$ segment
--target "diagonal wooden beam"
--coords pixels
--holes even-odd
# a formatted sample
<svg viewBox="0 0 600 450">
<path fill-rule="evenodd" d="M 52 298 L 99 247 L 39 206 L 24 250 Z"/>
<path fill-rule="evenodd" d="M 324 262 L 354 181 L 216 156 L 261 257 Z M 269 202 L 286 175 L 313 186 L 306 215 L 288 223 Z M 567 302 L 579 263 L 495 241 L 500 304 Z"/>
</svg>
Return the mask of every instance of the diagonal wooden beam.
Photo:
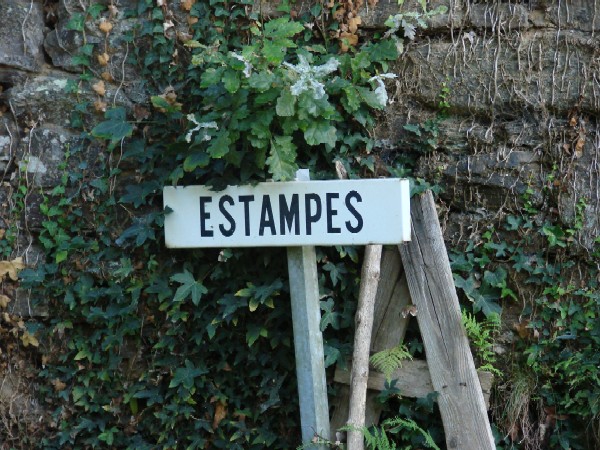
<svg viewBox="0 0 600 450">
<path fill-rule="evenodd" d="M 462 324 L 460 308 L 451 270 L 432 194 L 428 191 L 411 199 L 412 240 L 399 246 L 412 300 L 417 309 L 417 318 L 422 336 L 433 387 L 439 393 L 438 402 L 444 425 L 447 448 L 465 450 L 494 450 L 495 446 L 487 414 L 487 410 L 466 334 Z"/>
</svg>

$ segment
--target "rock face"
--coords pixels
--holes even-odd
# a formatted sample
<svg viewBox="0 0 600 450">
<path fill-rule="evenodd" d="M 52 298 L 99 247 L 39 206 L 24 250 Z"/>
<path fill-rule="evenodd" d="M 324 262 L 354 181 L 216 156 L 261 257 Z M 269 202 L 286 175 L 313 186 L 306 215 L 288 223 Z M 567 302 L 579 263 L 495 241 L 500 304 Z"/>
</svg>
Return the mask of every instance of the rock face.
<svg viewBox="0 0 600 450">
<path fill-rule="evenodd" d="M 437 149 L 419 160 L 418 175 L 428 180 L 440 182 L 447 189 L 442 196 L 453 210 L 452 222 L 473 221 L 473 211 L 486 211 L 490 214 L 475 215 L 485 222 L 501 208 L 513 205 L 528 187 L 539 200 L 547 179 L 558 173 L 569 174 L 561 180 L 561 193 L 558 201 L 560 218 L 567 223 L 573 223 L 576 203 L 584 198 L 585 231 L 581 241 L 590 249 L 600 228 L 599 171 L 597 162 L 600 131 L 597 119 L 600 115 L 600 40 L 597 32 L 600 28 L 600 3 L 590 0 L 567 2 L 531 2 L 524 4 L 493 2 L 438 2 L 448 7 L 448 13 L 430 20 L 427 36 L 410 44 L 393 70 L 398 74 L 394 104 L 389 110 L 380 136 L 401 152 L 407 133 L 403 125 L 421 123 L 437 115 L 442 93 L 449 106 L 451 118 L 440 122 Z M 389 15 L 398 13 L 397 3 L 381 2 L 362 19 L 370 27 L 380 26 Z"/>
<path fill-rule="evenodd" d="M 44 22 L 41 2 L 35 2 L 23 0 L 4 0 L 0 12 L 0 53 L 0 65 L 2 65 L 21 70 L 34 72 L 39 71 L 44 60 L 42 49 Z"/>
</svg>

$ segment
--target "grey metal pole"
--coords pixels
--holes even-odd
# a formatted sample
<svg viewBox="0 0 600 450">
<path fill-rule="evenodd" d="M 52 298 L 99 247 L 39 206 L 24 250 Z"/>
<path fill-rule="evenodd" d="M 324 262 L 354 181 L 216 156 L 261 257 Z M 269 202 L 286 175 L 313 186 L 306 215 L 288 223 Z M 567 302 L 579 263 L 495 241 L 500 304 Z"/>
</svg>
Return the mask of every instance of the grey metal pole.
<svg viewBox="0 0 600 450">
<path fill-rule="evenodd" d="M 301 247 L 288 247 L 287 251 L 292 313 L 296 368 L 299 395 L 302 437 L 303 444 L 311 443 L 316 435 L 328 439 L 330 435 L 330 430 L 326 378 L 325 374 L 323 341 L 320 326 L 321 316 L 320 312 L 318 283 L 315 248 L 311 245 Z M 297 180 L 309 180 L 308 170 L 297 172 Z M 307 447 L 316 449 L 325 447 L 315 445 Z"/>
</svg>

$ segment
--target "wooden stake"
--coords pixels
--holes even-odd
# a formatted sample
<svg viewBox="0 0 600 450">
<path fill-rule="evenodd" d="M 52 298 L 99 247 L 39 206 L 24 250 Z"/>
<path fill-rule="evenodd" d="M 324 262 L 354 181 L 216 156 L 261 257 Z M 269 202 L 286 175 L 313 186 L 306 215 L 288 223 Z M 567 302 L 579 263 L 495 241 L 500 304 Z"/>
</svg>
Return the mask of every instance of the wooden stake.
<svg viewBox="0 0 600 450">
<path fill-rule="evenodd" d="M 428 192 L 411 199 L 412 240 L 399 246 L 412 300 L 417 309 L 417 319 L 422 336 L 433 387 L 439 393 L 438 402 L 444 425 L 447 448 L 451 450 L 493 450 L 495 447 L 482 391 L 461 319 L 460 308 L 451 270 L 432 194 Z"/>
<path fill-rule="evenodd" d="M 367 245 L 365 251 L 364 260 L 361 273 L 361 284 L 357 310 L 355 318 L 356 327 L 355 332 L 352 369 L 351 373 L 349 414 L 348 423 L 353 429 L 348 431 L 348 450 L 364 450 L 364 436 L 360 429 L 365 425 L 365 408 L 367 385 L 369 373 L 369 359 L 375 300 L 380 274 L 380 266 L 382 249 L 382 245 Z"/>
</svg>

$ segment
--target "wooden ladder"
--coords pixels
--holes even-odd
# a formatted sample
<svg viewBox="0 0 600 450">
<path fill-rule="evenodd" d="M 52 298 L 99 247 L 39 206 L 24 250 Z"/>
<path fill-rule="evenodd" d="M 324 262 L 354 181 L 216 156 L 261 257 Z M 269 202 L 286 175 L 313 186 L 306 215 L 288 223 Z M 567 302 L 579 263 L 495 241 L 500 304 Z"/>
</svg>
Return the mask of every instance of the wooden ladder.
<svg viewBox="0 0 600 450">
<path fill-rule="evenodd" d="M 493 376 L 490 372 L 476 371 L 461 318 L 460 309 L 433 197 L 429 191 L 411 199 L 412 241 L 393 248 L 385 248 L 382 255 L 380 280 L 377 292 L 370 350 L 371 354 L 397 346 L 403 341 L 411 314 L 415 314 L 422 334 L 427 360 L 406 361 L 392 376 L 402 396 L 423 397 L 432 392 L 438 392 L 438 402 L 444 425 L 447 447 L 451 449 L 476 450 L 495 449 L 487 412 Z M 350 370 L 337 367 L 334 381 L 340 384 L 337 396 L 330 400 L 331 412 L 331 440 L 336 441 L 336 431 L 345 425 L 348 418 Z M 374 399 L 385 386 L 385 376 L 370 369 L 368 385 L 365 426 L 378 424 L 383 406 Z"/>
</svg>

